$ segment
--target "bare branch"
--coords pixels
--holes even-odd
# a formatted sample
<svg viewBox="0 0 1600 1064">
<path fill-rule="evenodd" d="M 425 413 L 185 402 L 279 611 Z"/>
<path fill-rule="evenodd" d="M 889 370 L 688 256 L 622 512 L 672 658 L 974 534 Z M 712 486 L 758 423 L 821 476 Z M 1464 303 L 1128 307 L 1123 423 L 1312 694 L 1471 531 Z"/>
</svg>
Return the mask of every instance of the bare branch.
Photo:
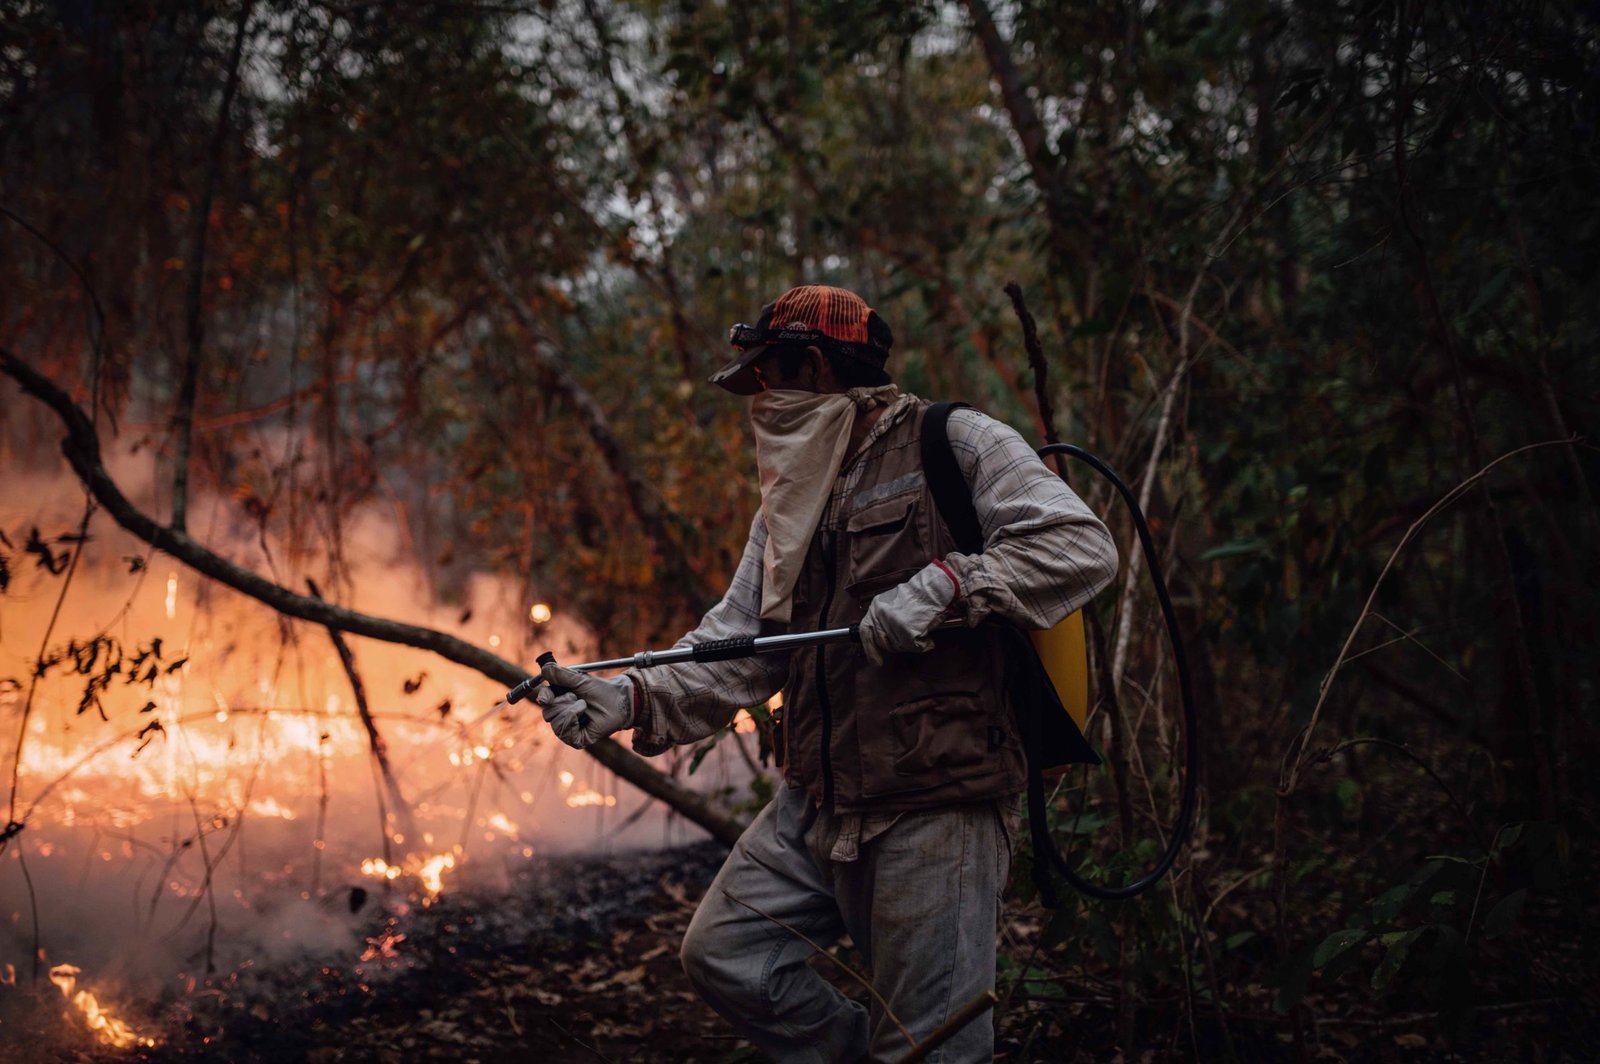
<svg viewBox="0 0 1600 1064">
<path fill-rule="evenodd" d="M 327 630 L 350 684 L 359 716 L 368 736 L 370 749 L 407 843 L 413 845 L 420 840 L 411 806 L 405 798 L 389 762 L 386 745 L 371 714 L 364 683 L 357 669 L 353 653 L 338 629 L 329 626 Z M 316 583 L 308 577 L 307 582 L 309 591 L 314 598 L 325 601 Z M 391 833 L 387 815 L 381 823 L 386 847 Z"/>
</svg>

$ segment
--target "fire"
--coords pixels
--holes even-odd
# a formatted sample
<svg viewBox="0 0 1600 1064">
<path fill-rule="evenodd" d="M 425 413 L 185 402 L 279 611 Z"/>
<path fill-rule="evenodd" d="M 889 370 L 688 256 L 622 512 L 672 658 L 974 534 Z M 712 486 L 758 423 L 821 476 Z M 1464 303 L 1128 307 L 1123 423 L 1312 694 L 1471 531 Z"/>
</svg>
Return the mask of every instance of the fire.
<svg viewBox="0 0 1600 1064">
<path fill-rule="evenodd" d="M 278 818 L 285 820 L 296 820 L 296 814 L 293 809 L 279 803 L 275 797 L 269 795 L 263 798 L 252 800 L 247 807 L 250 813 L 257 816 Z"/>
<path fill-rule="evenodd" d="M 569 771 L 560 771 L 558 776 L 562 789 L 569 792 L 565 798 L 565 804 L 571 808 L 595 806 L 615 806 L 617 802 L 616 796 L 603 794 L 579 780 Z"/>
<path fill-rule="evenodd" d="M 614 806 L 618 803 L 615 795 L 605 795 L 589 787 L 584 787 L 566 796 L 566 804 L 572 808 L 591 806 Z"/>
<path fill-rule="evenodd" d="M 362 862 L 361 869 L 364 875 L 393 881 L 404 874 L 413 875 L 421 882 L 431 901 L 443 891 L 442 877 L 444 872 L 456 868 L 456 856 L 452 853 L 444 853 L 425 858 L 414 856 L 407 858 L 404 866 L 393 865 L 380 858 L 369 858 Z"/>
<path fill-rule="evenodd" d="M 455 858 L 453 854 L 446 853 L 429 858 L 419 868 L 416 873 L 431 897 L 436 897 L 442 890 L 442 876 L 445 871 L 455 868 Z"/>
<path fill-rule="evenodd" d="M 94 995 L 86 990 L 76 990 L 77 976 L 82 972 L 77 966 L 62 964 L 49 969 L 49 978 L 82 1014 L 88 1027 L 97 1033 L 101 1041 L 116 1048 L 151 1047 L 156 1045 L 155 1040 L 140 1035 L 127 1024 L 113 1016 L 99 1004 Z"/>
</svg>

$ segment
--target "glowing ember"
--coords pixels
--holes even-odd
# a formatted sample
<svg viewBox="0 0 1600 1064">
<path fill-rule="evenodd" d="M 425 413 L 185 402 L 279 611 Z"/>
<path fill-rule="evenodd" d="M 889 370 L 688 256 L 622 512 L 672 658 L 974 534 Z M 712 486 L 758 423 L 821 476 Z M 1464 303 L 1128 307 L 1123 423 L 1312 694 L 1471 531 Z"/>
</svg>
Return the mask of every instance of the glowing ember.
<svg viewBox="0 0 1600 1064">
<path fill-rule="evenodd" d="M 368 945 L 360 957 L 361 962 L 369 962 L 375 960 L 390 960 L 399 958 L 400 954 L 397 948 L 406 938 L 405 933 L 384 932 L 378 938 L 366 938 Z"/>
<path fill-rule="evenodd" d="M 543 624 L 549 622 L 553 616 L 551 608 L 548 604 L 542 603 L 536 603 L 531 608 L 529 612 L 529 617 L 532 622 L 538 624 Z"/>
<path fill-rule="evenodd" d="M 488 821 L 489 826 L 503 834 L 514 838 L 518 836 L 520 831 L 518 826 L 502 813 L 496 812 L 489 816 Z"/>
<path fill-rule="evenodd" d="M 98 1002 L 94 995 L 86 990 L 76 990 L 76 978 L 82 970 L 70 964 L 62 964 L 49 969 L 49 979 L 62 990 L 63 995 L 83 1014 L 87 1026 L 97 1033 L 101 1041 L 116 1048 L 151 1047 L 156 1045 L 156 1040 L 141 1036 L 124 1022 L 111 1015 Z"/>
</svg>

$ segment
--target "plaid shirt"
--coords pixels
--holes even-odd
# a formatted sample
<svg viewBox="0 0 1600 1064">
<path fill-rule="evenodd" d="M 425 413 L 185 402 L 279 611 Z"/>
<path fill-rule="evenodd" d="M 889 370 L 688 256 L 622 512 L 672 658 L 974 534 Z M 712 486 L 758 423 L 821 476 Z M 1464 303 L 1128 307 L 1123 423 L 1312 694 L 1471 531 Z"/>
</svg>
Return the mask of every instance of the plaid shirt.
<svg viewBox="0 0 1600 1064">
<path fill-rule="evenodd" d="M 986 545 L 981 555 L 949 554 L 943 560 L 960 582 L 958 609 L 967 625 L 974 627 L 992 614 L 1025 628 L 1048 629 L 1088 602 L 1117 575 L 1117 549 L 1105 526 L 1014 429 L 973 410 L 959 407 L 949 417 L 947 435 L 970 491 Z M 790 654 L 774 653 L 720 662 L 684 664 L 628 673 L 636 693 L 635 750 L 647 756 L 707 737 L 728 723 L 738 709 L 767 702 L 787 681 Z M 758 510 L 738 567 L 726 594 L 676 646 L 759 633 L 766 525 Z M 876 442 L 891 425 L 917 408 L 918 400 L 906 394 L 889 406 L 840 472 L 821 523 L 824 531 L 833 529 L 841 498 L 854 488 Z"/>
</svg>

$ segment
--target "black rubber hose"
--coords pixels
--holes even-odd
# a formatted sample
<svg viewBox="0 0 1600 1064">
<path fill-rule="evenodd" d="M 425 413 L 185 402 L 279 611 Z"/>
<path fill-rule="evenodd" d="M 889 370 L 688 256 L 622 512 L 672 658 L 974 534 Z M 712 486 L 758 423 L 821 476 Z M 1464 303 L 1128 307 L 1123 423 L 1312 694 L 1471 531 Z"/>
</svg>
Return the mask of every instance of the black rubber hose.
<svg viewBox="0 0 1600 1064">
<path fill-rule="evenodd" d="M 1092 897 L 1109 900 L 1124 900 L 1138 895 L 1159 881 L 1169 870 L 1191 834 L 1197 798 L 1199 757 L 1198 726 L 1189 670 L 1176 615 L 1163 577 L 1161 564 L 1146 520 L 1131 489 L 1106 463 L 1093 453 L 1071 444 L 1049 444 L 1038 452 L 1041 457 L 1061 453 L 1083 461 L 1113 484 L 1129 508 L 1148 566 L 1168 632 L 1180 688 L 1184 720 L 1185 744 L 1184 775 L 1178 817 L 1166 849 L 1153 869 L 1140 878 L 1120 887 L 1108 887 L 1088 881 L 1069 867 L 1052 844 L 1044 856 L 1073 887 Z"/>
</svg>

